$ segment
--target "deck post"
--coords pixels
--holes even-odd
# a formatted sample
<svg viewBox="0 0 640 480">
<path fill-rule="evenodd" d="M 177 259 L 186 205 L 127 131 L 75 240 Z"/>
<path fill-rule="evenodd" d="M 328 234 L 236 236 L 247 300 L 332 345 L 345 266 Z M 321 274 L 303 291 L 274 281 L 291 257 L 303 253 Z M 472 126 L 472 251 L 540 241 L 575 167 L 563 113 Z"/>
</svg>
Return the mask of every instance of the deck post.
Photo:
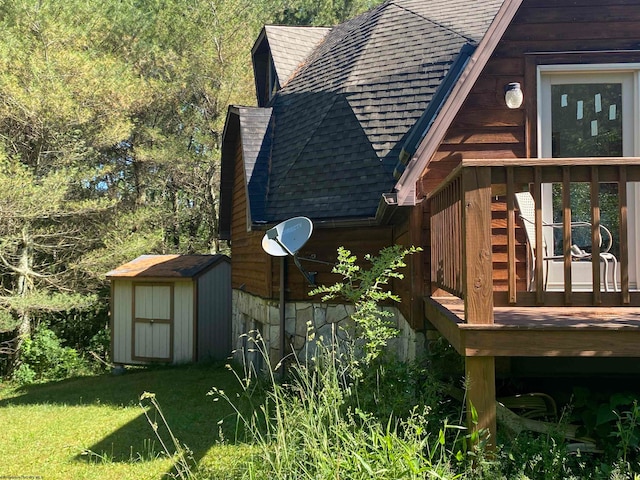
<svg viewBox="0 0 640 480">
<path fill-rule="evenodd" d="M 465 315 L 467 323 L 481 324 L 493 324 L 493 273 L 491 231 L 491 169 L 487 167 L 463 169 L 463 221 L 462 225 L 463 235 L 463 270 L 462 274 L 465 309 Z"/>
<path fill-rule="evenodd" d="M 463 282 L 465 309 L 465 319 L 468 324 L 494 324 L 493 283 L 493 267 L 491 233 L 491 169 L 486 167 L 464 169 L 462 178 L 463 212 Z M 467 405 L 467 423 L 471 430 L 488 430 L 491 445 L 495 445 L 496 432 L 495 387 L 495 357 L 466 357 Z M 470 414 L 472 405 L 477 412 L 477 424 Z"/>
<path fill-rule="evenodd" d="M 488 445 L 493 448 L 496 444 L 496 434 L 497 430 L 496 419 L 495 367 L 495 357 L 479 357 L 465 356 L 465 371 L 467 419 L 467 423 L 470 430 L 489 434 Z M 471 413 L 473 408 L 477 413 L 477 423 L 474 422 L 474 417 Z"/>
</svg>

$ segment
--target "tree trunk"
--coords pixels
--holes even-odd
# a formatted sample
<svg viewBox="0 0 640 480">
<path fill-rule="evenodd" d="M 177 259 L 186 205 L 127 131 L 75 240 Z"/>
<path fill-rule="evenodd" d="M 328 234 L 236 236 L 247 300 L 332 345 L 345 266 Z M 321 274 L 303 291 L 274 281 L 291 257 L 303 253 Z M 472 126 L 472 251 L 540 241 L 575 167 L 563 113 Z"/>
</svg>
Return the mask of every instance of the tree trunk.
<svg viewBox="0 0 640 480">
<path fill-rule="evenodd" d="M 142 168 L 141 162 L 135 158 L 135 154 L 131 151 L 133 170 L 133 176 L 135 191 L 136 192 L 135 205 L 137 207 L 144 205 L 146 202 L 146 188 L 144 184 Z"/>
<path fill-rule="evenodd" d="M 33 259 L 33 249 L 32 240 L 29 234 L 29 228 L 25 226 L 22 232 L 22 242 L 20 246 L 18 268 L 16 283 L 16 294 L 19 296 L 26 296 L 33 288 L 33 281 L 30 275 L 32 271 Z M 31 318 L 28 310 L 26 309 L 18 313 L 20 322 L 16 330 L 16 336 L 14 340 L 13 351 L 8 368 L 10 372 L 14 371 L 20 364 L 20 353 L 24 340 L 30 338 L 32 330 Z"/>
<path fill-rule="evenodd" d="M 179 210 L 177 188 L 172 176 L 170 176 L 166 183 L 165 188 L 171 208 L 171 216 L 166 225 L 165 226 L 165 245 L 170 245 L 172 249 L 176 252 L 180 250 L 180 239 Z"/>
</svg>

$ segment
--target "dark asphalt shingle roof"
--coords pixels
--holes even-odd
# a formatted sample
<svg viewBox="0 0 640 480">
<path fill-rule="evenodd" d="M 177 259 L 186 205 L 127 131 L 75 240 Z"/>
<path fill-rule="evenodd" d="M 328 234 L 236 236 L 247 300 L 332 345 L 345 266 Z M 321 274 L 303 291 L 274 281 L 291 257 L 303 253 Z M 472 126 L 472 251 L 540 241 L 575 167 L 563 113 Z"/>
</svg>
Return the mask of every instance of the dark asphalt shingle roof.
<svg viewBox="0 0 640 480">
<path fill-rule="evenodd" d="M 298 27 L 266 25 L 265 32 L 280 85 L 284 85 L 298 67 L 308 56 L 313 50 L 323 39 L 331 29 L 323 27 Z"/>
<path fill-rule="evenodd" d="M 244 162 L 245 178 L 252 216 L 256 221 L 263 217 L 269 180 L 269 162 L 272 119 L 272 108 L 241 107 L 239 111 L 240 117 L 240 137 L 242 141 L 242 151 Z"/>
<path fill-rule="evenodd" d="M 255 174 L 259 174 L 259 181 L 248 177 L 252 222 L 277 222 L 296 215 L 305 215 L 315 220 L 332 219 L 368 218 L 374 217 L 382 193 L 390 190 L 395 182 L 393 174 L 403 142 L 412 126 L 417 122 L 463 47 L 480 41 L 501 5 L 503 0 L 389 0 L 378 7 L 331 30 L 274 98 L 269 116 L 269 127 L 255 128 L 256 118 L 247 112 L 239 120 L 247 129 L 241 140 L 261 145 L 262 168 L 255 170 L 256 157 L 244 157 Z M 251 129 L 263 136 L 256 142 L 247 138 Z"/>
</svg>

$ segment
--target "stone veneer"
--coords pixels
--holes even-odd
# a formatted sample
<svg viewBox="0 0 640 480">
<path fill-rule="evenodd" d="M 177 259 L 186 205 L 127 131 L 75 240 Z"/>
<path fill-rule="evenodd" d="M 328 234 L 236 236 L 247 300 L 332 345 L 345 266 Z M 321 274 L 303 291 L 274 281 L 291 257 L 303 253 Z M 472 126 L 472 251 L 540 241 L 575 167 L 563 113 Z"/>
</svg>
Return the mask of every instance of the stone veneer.
<svg viewBox="0 0 640 480">
<path fill-rule="evenodd" d="M 286 344 L 302 357 L 312 355 L 315 350 L 315 339 L 307 337 L 307 332 L 310 326 L 316 335 L 310 337 L 330 338 L 334 332 L 344 332 L 348 327 L 348 319 L 353 310 L 351 305 L 297 301 L 299 302 L 287 302 L 285 308 L 285 330 L 287 337 Z M 269 300 L 234 289 L 232 308 L 232 333 L 234 351 L 239 352 L 247 346 L 244 334 L 254 331 L 260 331 L 272 362 L 280 358 L 279 345 L 280 313 L 278 300 Z M 388 318 L 394 322 L 399 331 L 399 336 L 389 341 L 389 348 L 394 350 L 401 360 L 413 360 L 425 347 L 424 334 L 414 331 L 396 307 L 385 307 L 393 316 Z"/>
</svg>

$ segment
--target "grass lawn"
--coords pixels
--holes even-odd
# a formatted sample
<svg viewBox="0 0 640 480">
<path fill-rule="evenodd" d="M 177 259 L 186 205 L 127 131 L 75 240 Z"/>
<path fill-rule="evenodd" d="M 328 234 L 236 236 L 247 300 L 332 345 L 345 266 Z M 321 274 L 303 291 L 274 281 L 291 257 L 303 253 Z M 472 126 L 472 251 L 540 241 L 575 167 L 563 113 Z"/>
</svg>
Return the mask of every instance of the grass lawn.
<svg viewBox="0 0 640 480">
<path fill-rule="evenodd" d="M 221 402 L 214 402 L 206 395 L 213 385 L 232 393 L 239 388 L 231 373 L 221 365 L 194 365 L 188 366 L 129 370 L 121 376 L 106 375 L 79 378 L 39 385 L 20 387 L 0 384 L 0 477 L 36 476 L 45 480 L 62 479 L 159 479 L 172 470 L 171 461 L 161 454 L 162 448 L 137 401 L 144 391 L 154 392 L 175 436 L 192 450 L 194 459 L 211 478 L 233 478 L 241 459 L 250 453 L 247 446 L 218 443 L 218 420 L 227 419 L 227 438 L 233 432 L 230 407 Z"/>
</svg>

